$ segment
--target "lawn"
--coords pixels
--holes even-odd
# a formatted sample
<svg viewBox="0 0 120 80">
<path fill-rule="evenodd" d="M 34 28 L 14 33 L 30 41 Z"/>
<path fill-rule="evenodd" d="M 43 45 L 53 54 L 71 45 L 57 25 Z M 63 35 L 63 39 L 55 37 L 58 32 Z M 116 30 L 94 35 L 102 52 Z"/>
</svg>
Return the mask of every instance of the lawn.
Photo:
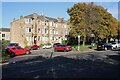
<svg viewBox="0 0 120 80">
<path fill-rule="evenodd" d="M 86 46 L 80 45 L 79 47 L 80 51 L 82 51 L 86 50 L 91 49 L 91 46 L 92 45 L 84 45 Z M 74 45 L 73 47 L 72 45 L 72 50 L 76 50 L 74 51 L 78 50 L 78 45 Z M 92 48 L 93 48 L 97 47 L 95 46 L 93 47 Z"/>
</svg>

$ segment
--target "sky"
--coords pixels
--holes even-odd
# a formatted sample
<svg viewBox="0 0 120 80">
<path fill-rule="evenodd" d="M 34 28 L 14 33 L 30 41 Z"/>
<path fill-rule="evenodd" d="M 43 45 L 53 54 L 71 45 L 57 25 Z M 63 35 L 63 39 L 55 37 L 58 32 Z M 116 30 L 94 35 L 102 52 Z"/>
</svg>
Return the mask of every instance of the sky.
<svg viewBox="0 0 120 80">
<path fill-rule="evenodd" d="M 66 11 L 67 11 L 67 9 L 72 7 L 75 3 L 78 3 L 78 1 L 74 2 L 55 2 L 53 1 L 55 0 L 51 0 L 54 2 L 35 2 L 36 1 L 32 2 L 14 2 L 14 0 L 11 0 L 11 2 L 9 2 L 6 0 L 4 0 L 4 2 L 3 0 L 1 4 L 0 2 L 0 5 L 2 8 L 2 12 L 1 11 L 0 13 L 2 13 L 2 19 L 1 21 L 0 19 L 0 25 L 1 23 L 3 28 L 4 27 L 10 28 L 10 22 L 14 21 L 13 20 L 13 18 L 19 19 L 21 17 L 19 16 L 24 16 L 34 13 L 40 14 L 44 14 L 46 16 L 54 18 L 61 17 L 63 17 L 66 21 L 69 17 L 69 16 Z M 112 14 L 114 16 L 112 17 L 118 18 L 118 2 L 115 2 L 116 1 L 114 0 L 114 2 L 95 2 L 93 3 L 95 4 L 103 6 L 104 8 L 108 10 L 108 12 Z M 88 0 L 83 0 L 86 1 L 90 1 Z M 67 0 L 63 0 L 65 1 Z M 93 0 L 89 0 L 91 1 Z M 109 0 L 105 0 L 107 1 Z M 2 6 L 1 5 L 2 3 Z M 2 21 L 2 23 L 1 22 Z"/>
</svg>

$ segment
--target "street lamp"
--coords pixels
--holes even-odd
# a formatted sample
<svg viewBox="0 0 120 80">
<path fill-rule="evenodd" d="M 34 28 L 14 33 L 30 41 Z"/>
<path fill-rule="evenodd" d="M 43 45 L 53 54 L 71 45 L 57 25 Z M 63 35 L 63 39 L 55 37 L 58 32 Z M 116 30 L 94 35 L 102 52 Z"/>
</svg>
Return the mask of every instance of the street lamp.
<svg viewBox="0 0 120 80">
<path fill-rule="evenodd" d="M 80 35 L 78 35 L 78 52 L 80 48 Z"/>
</svg>

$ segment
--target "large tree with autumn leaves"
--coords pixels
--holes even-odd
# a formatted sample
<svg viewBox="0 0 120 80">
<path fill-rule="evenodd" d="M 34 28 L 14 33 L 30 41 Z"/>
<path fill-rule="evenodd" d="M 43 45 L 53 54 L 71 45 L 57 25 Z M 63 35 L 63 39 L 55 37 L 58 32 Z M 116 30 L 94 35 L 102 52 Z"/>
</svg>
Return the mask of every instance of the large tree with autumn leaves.
<svg viewBox="0 0 120 80">
<path fill-rule="evenodd" d="M 81 35 L 81 37 L 83 41 L 83 46 L 85 43 L 86 37 L 90 37 L 91 34 L 94 34 L 96 38 L 106 38 L 106 41 L 108 37 L 113 37 L 117 35 L 118 23 L 117 19 L 112 16 L 109 12 L 108 13 L 106 8 L 105 10 L 102 6 L 96 5 L 93 3 L 78 3 L 76 4 L 75 4 L 70 8 L 67 10 L 67 14 L 68 13 L 70 17 L 68 21 L 71 28 L 70 32 L 70 36 L 71 35 L 74 37 L 78 37 L 76 36 Z"/>
</svg>

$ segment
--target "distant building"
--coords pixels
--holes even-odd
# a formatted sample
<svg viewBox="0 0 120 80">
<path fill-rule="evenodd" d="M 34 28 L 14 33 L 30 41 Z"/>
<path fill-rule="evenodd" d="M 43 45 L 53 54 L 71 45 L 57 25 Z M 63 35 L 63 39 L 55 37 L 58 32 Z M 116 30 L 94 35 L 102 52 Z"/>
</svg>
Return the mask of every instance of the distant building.
<svg viewBox="0 0 120 80">
<path fill-rule="evenodd" d="M 0 40 L 10 40 L 10 28 L 0 28 Z"/>
<path fill-rule="evenodd" d="M 64 20 L 64 18 L 60 18 L 58 17 L 57 19 L 45 16 L 46 15 L 39 15 L 35 13 L 29 15 L 22 17 L 24 16 L 20 16 L 20 19 L 16 20 L 14 19 L 12 23 L 11 21 L 11 26 L 10 30 L 11 34 L 10 33 L 11 38 L 10 41 L 13 42 L 19 43 L 19 45 L 24 47 L 26 46 L 30 46 L 34 44 L 41 45 L 39 44 L 43 43 L 41 44 L 50 43 L 52 44 L 57 42 L 61 43 L 63 41 L 61 40 L 66 40 L 66 34 L 67 36 L 69 32 L 69 28 L 67 24 L 67 21 Z"/>
</svg>

